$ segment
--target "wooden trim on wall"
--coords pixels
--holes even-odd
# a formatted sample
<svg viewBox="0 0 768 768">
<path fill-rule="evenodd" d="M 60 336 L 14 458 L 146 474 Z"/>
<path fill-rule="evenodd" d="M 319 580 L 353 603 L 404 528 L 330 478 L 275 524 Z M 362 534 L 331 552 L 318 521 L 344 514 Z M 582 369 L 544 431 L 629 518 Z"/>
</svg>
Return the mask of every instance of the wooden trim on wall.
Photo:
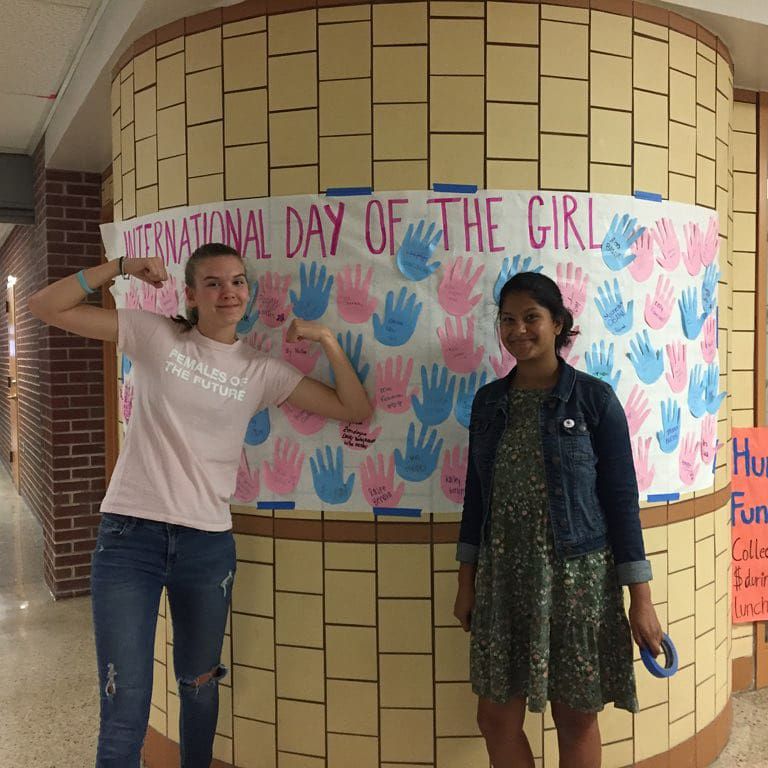
<svg viewBox="0 0 768 768">
<path fill-rule="evenodd" d="M 757 109 L 757 169 L 757 229 L 755 319 L 755 425 L 760 426 L 766 425 L 766 305 L 768 289 L 766 282 L 768 278 L 768 92 L 762 92 L 758 94 Z"/>
<path fill-rule="evenodd" d="M 757 169 L 756 276 L 755 315 L 755 366 L 754 389 L 755 396 L 754 409 L 756 426 L 766 426 L 766 303 L 768 299 L 768 103 L 768 92 L 759 92 L 757 96 Z M 755 664 L 754 677 L 755 687 L 760 688 L 768 686 L 768 622 L 756 622 L 754 626 L 755 638 Z"/>
<path fill-rule="evenodd" d="M 245 0 L 239 3 L 199 13 L 176 21 L 148 33 L 155 36 L 157 46 L 182 34 L 188 35 L 231 22 L 260 17 L 318 8 L 351 6 L 360 4 L 359 0 Z M 517 0 L 524 3 L 557 5 L 595 10 L 629 16 L 661 25 L 698 40 L 724 58 L 733 74 L 734 69 L 732 57 L 726 45 L 709 30 L 678 14 L 638 0 Z M 147 45 L 146 35 L 125 49 L 112 70 L 112 80 L 142 50 L 140 45 Z M 369 5 L 409 2 L 417 2 L 421 0 L 366 0 Z"/>
<path fill-rule="evenodd" d="M 733 693 L 741 692 L 753 689 L 755 680 L 755 658 L 750 656 L 732 659 L 732 689 Z"/>
<path fill-rule="evenodd" d="M 758 95 L 755 91 L 738 88 L 733 88 L 734 102 L 739 102 L 756 104 Z"/>
</svg>

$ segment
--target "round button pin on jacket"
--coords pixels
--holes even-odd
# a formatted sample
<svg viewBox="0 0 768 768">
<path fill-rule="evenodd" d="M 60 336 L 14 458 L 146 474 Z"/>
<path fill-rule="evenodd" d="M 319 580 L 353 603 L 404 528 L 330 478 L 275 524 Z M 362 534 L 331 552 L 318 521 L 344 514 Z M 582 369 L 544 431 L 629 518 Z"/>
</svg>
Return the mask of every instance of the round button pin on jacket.
<svg viewBox="0 0 768 768">
<path fill-rule="evenodd" d="M 564 420 L 563 425 L 564 427 L 569 429 L 574 427 L 576 422 L 572 419 L 569 418 Z"/>
</svg>

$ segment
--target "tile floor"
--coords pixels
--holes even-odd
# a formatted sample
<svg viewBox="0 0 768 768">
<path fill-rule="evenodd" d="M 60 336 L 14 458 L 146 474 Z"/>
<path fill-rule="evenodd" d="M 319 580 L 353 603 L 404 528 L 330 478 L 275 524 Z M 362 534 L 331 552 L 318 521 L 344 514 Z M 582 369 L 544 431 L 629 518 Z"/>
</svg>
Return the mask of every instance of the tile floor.
<svg viewBox="0 0 768 768">
<path fill-rule="evenodd" d="M 94 762 L 98 708 L 98 696 L 89 599 L 83 598 L 55 602 L 45 587 L 42 574 L 42 537 L 39 525 L 17 495 L 7 474 L 0 468 L 0 725 L 0 765 L 16 768 L 89 768 Z M 768 768 L 768 689 L 734 697 L 734 725 L 731 741 L 712 768 Z"/>
</svg>

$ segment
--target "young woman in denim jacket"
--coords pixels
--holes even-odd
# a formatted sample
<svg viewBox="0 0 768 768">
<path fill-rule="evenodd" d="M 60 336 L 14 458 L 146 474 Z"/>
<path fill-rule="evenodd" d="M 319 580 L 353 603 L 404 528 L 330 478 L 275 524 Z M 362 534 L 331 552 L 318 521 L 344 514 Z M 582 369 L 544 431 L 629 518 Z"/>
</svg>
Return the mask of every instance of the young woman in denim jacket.
<svg viewBox="0 0 768 768">
<path fill-rule="evenodd" d="M 662 633 L 650 596 L 651 569 L 644 552 L 639 516 L 638 493 L 627 423 L 622 407 L 609 384 L 574 369 L 558 353 L 574 334 L 573 321 L 556 284 L 543 274 L 519 273 L 506 283 L 499 298 L 499 332 L 504 346 L 518 361 L 509 375 L 480 389 L 474 399 L 470 428 L 470 452 L 458 554 L 461 564 L 454 613 L 464 629 L 472 632 L 470 659 L 472 688 L 479 697 L 478 720 L 494 768 L 534 768 L 534 759 L 523 729 L 526 708 L 541 713 L 549 700 L 557 729 L 561 768 L 595 768 L 601 764 L 601 741 L 596 714 L 609 702 L 628 711 L 637 711 L 631 637 L 658 655 Z M 623 604 L 623 586 L 628 586 L 631 597 L 628 623 Z"/>
</svg>

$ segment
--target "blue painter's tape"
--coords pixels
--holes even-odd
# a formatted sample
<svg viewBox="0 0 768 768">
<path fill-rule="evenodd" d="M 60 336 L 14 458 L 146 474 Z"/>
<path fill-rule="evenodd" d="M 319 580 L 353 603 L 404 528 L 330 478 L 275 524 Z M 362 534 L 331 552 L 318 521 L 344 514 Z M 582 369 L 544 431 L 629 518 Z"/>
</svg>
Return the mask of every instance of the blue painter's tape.
<svg viewBox="0 0 768 768">
<path fill-rule="evenodd" d="M 478 189 L 477 185 L 471 185 L 435 183 L 432 188 L 434 192 L 460 193 L 469 194 L 476 193 Z"/>
<path fill-rule="evenodd" d="M 647 191 L 636 190 L 634 193 L 634 197 L 638 199 L 647 200 L 657 202 L 662 202 L 663 199 L 661 193 L 645 192 Z"/>
<path fill-rule="evenodd" d="M 644 664 L 650 673 L 656 677 L 661 678 L 668 678 L 675 674 L 678 669 L 679 660 L 677 652 L 675 647 L 668 635 L 664 634 L 662 640 L 661 646 L 665 657 L 665 665 L 662 667 L 646 648 L 642 648 L 640 652 L 641 658 Z"/>
<path fill-rule="evenodd" d="M 679 499 L 680 495 L 679 493 L 669 493 L 665 494 L 652 494 L 647 496 L 647 501 L 650 503 L 658 502 L 675 501 Z"/>
<path fill-rule="evenodd" d="M 421 516 L 421 509 L 415 508 L 401 508 L 379 507 L 373 507 L 374 516 L 412 517 L 416 518 Z"/>
<path fill-rule="evenodd" d="M 362 196 L 371 195 L 373 191 L 372 187 L 339 187 L 335 188 L 328 188 L 326 191 L 326 196 L 330 197 L 353 196 Z"/>
<path fill-rule="evenodd" d="M 285 501 L 259 501 L 257 504 L 257 509 L 291 510 L 295 508 L 295 502 Z"/>
</svg>

